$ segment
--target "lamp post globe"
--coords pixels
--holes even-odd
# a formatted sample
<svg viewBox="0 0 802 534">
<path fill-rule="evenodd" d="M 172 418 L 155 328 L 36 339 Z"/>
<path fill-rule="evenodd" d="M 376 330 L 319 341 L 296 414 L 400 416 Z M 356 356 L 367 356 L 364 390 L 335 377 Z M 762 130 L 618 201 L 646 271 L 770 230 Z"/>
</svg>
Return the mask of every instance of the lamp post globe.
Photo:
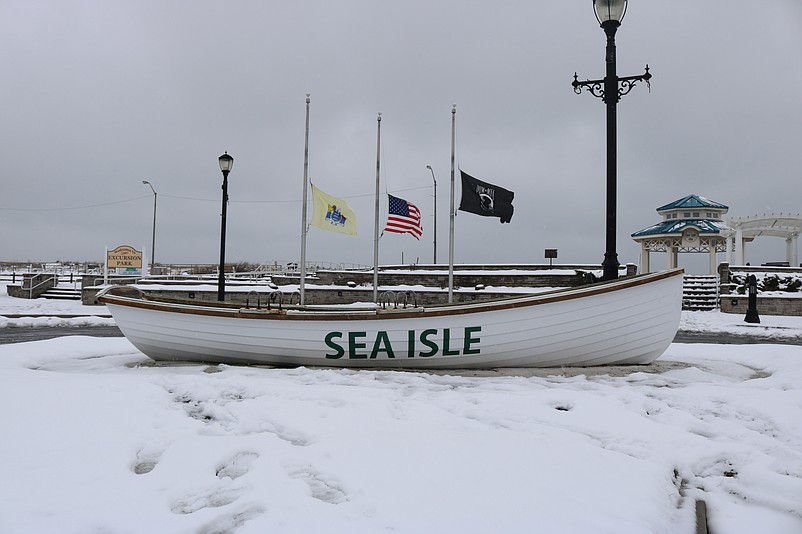
<svg viewBox="0 0 802 534">
<path fill-rule="evenodd" d="M 220 170 L 224 173 L 224 177 L 232 169 L 233 165 L 233 157 L 226 152 L 219 157 L 219 162 Z"/>
<path fill-rule="evenodd" d="M 220 169 L 223 175 L 222 194 L 221 229 L 220 258 L 218 277 L 218 301 L 225 301 L 225 277 L 224 273 L 225 261 L 226 215 L 227 217 L 228 189 L 228 176 L 230 171 L 233 166 L 233 157 L 225 153 L 219 157 L 219 163 Z"/>
<path fill-rule="evenodd" d="M 603 26 L 606 23 L 615 23 L 616 26 L 620 25 L 625 14 L 627 6 L 627 0 L 594 0 L 593 7 L 599 24 Z"/>
</svg>

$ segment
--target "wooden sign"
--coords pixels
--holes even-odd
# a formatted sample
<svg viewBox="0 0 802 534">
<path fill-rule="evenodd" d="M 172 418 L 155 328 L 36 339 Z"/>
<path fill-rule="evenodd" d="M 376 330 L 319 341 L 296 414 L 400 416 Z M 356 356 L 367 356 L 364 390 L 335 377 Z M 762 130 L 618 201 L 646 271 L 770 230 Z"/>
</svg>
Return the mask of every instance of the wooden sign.
<svg viewBox="0 0 802 534">
<path fill-rule="evenodd" d="M 142 269 L 142 251 L 138 251 L 134 248 L 127 245 L 121 245 L 107 252 L 107 268 L 127 268 Z"/>
</svg>

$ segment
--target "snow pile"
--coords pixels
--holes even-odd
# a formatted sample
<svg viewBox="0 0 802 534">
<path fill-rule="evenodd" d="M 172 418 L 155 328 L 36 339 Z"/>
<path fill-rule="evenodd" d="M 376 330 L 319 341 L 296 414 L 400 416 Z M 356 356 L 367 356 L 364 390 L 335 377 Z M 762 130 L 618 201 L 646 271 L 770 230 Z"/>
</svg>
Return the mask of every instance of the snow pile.
<svg viewBox="0 0 802 534">
<path fill-rule="evenodd" d="M 283 532 L 551 532 L 662 533 L 693 532 L 695 499 L 707 501 L 711 532 L 792 534 L 802 531 L 802 350 L 794 346 L 672 345 L 662 360 L 670 370 L 661 374 L 633 372 L 620 377 L 560 374 L 521 377 L 504 375 L 466 376 L 389 371 L 353 371 L 154 364 L 122 339 L 75 337 L 0 346 L 0 401 L 5 406 L 2 454 L 5 483 L 0 488 L 0 532 Z"/>
<path fill-rule="evenodd" d="M 89 315 L 104 314 L 108 315 L 108 310 L 103 306 L 85 306 L 80 301 L 70 300 L 54 300 L 42 298 L 34 299 L 25 299 L 12 297 L 7 294 L 7 284 L 0 281 L 0 313 L 5 314 L 30 314 L 55 315 L 80 314 Z"/>
<path fill-rule="evenodd" d="M 735 286 L 733 293 L 743 295 L 748 293 L 748 277 L 751 275 L 755 276 L 757 284 L 758 296 L 762 297 L 769 296 L 773 296 L 791 298 L 802 298 L 800 291 L 802 287 L 802 274 L 795 272 L 732 272 L 730 275 L 730 283 Z"/>
<path fill-rule="evenodd" d="M 802 339 L 802 317 L 796 316 L 784 316 L 760 315 L 760 323 L 745 323 L 743 314 L 728 314 L 715 310 L 713 311 L 682 311 L 679 330 L 686 332 L 700 332 L 725 333 L 748 336 L 754 336 L 763 339 L 777 339 L 798 338 Z"/>
</svg>

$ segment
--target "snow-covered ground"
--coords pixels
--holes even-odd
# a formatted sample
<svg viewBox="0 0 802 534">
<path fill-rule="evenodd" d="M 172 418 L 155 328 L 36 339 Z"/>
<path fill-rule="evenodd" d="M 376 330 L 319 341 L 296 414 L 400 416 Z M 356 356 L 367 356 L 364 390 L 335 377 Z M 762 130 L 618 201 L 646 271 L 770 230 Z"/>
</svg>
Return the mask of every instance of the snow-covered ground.
<svg viewBox="0 0 802 534">
<path fill-rule="evenodd" d="M 0 445 L 0 533 L 236 533 L 377 532 L 442 533 L 531 532 L 568 533 L 694 533 L 694 501 L 706 501 L 711 533 L 802 533 L 802 347 L 785 345 L 727 345 L 673 344 L 656 365 L 608 372 L 557 369 L 538 373 L 437 373 L 154 364 L 123 338 L 70 337 L 0 346 L 0 405 L 4 407 Z M 709 312 L 684 312 L 682 329 L 780 336 L 802 335 L 802 318 L 761 316 L 761 325 L 746 325 L 741 316 Z M 11 300 L 1 288 L 0 313 L 97 314 L 106 310 L 73 302 Z M 44 318 L 0 318 L 0 327 L 31 326 Z M 110 318 L 52 319 L 93 325 Z"/>
</svg>

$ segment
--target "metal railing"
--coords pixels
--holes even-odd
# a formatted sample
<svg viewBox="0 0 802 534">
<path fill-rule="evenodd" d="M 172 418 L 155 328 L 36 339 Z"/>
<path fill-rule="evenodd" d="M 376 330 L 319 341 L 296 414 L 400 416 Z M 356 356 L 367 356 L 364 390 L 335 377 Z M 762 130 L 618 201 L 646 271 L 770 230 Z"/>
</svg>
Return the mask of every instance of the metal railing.
<svg viewBox="0 0 802 534">
<path fill-rule="evenodd" d="M 34 290 L 38 289 L 42 286 L 46 284 L 53 283 L 46 288 L 46 289 L 42 291 L 37 293 L 37 297 L 42 293 L 51 287 L 54 287 L 58 282 L 58 275 L 53 275 L 45 278 L 35 285 L 34 284 L 34 280 L 40 277 L 46 275 L 35 275 L 35 276 L 23 279 L 22 288 L 24 290 L 28 290 L 30 299 L 33 299 Z M 29 287 L 26 287 L 26 281 L 29 285 L 30 283 Z"/>
<path fill-rule="evenodd" d="M 391 304 L 395 310 L 400 306 L 405 309 L 411 304 L 414 307 L 418 307 L 417 299 L 417 295 L 413 290 L 408 290 L 397 292 L 390 290 L 382 292 L 379 296 L 378 301 L 379 306 L 383 309 L 387 309 Z"/>
</svg>

